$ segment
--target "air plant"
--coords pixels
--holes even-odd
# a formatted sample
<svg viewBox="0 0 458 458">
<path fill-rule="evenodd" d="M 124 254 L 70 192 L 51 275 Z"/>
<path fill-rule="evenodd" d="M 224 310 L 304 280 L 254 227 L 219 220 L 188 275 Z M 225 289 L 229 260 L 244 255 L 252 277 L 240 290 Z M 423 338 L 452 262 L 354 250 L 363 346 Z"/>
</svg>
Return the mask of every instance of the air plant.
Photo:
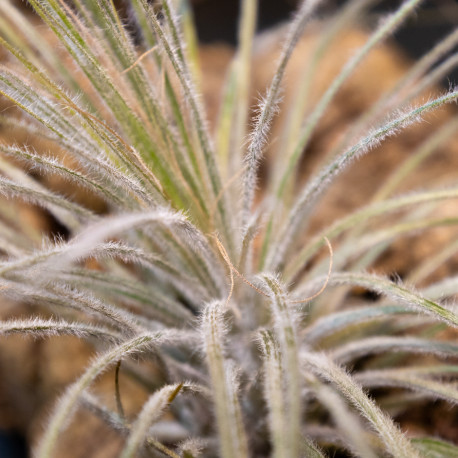
<svg viewBox="0 0 458 458">
<path fill-rule="evenodd" d="M 408 436 L 392 418 L 425 398 L 457 403 L 458 391 L 454 381 L 458 344 L 440 338 L 441 330 L 458 327 L 458 312 L 453 302 L 445 300 L 458 292 L 456 276 L 424 286 L 427 275 L 456 252 L 456 242 L 412 270 L 408 283 L 369 271 L 393 240 L 434 227 L 457 225 L 457 217 L 435 217 L 433 211 L 445 201 L 458 199 L 457 183 L 393 197 L 399 184 L 440 144 L 446 142 L 457 129 L 454 118 L 395 171 L 372 201 L 314 233 L 307 232 L 308 222 L 326 190 L 351 163 L 420 120 L 425 113 L 458 99 L 456 88 L 418 104 L 412 101 L 456 64 L 456 54 L 449 55 L 439 67 L 434 67 L 458 42 L 456 30 L 431 49 L 398 84 L 352 126 L 352 130 L 305 184 L 298 178 L 300 161 L 334 96 L 372 49 L 394 32 L 417 8 L 421 0 L 407 0 L 377 26 L 363 47 L 352 56 L 315 106 L 308 110 L 300 96 L 290 110 L 291 118 L 277 152 L 268 151 L 272 173 L 260 192 L 258 185 L 261 163 L 270 140 L 269 131 L 279 107 L 283 78 L 292 52 L 321 4 L 319 0 L 305 0 L 289 25 L 272 82 L 261 100 L 249 129 L 251 57 L 257 10 L 256 1 L 242 1 L 239 48 L 227 78 L 218 126 L 211 132 L 200 96 L 197 52 L 186 1 L 163 0 L 158 6 L 145 0 L 128 1 L 130 25 L 126 26 L 111 0 L 29 0 L 43 26 L 4 0 L 0 4 L 0 42 L 10 57 L 0 69 L 0 93 L 23 111 L 21 116 L 2 114 L 1 123 L 53 145 L 47 154 L 20 143 L 0 143 L 1 194 L 43 207 L 67 234 L 58 238 L 21 224 L 11 227 L 11 207 L 0 204 L 1 292 L 5 298 L 37 307 L 37 314 L 0 323 L 2 337 L 21 332 L 37 337 L 72 335 L 91 341 L 99 353 L 56 403 L 35 453 L 40 458 L 53 456 L 60 437 L 65 434 L 77 409 L 87 409 L 126 439 L 119 456 L 126 458 L 142 452 L 173 457 L 224 456 L 321 457 L 340 452 L 363 457 L 457 456 L 457 447 L 439 438 Z M 97 377 L 111 367 L 138 376 L 137 360 L 154 361 L 163 377 L 134 419 L 122 412 L 122 387 L 117 386 L 117 410 L 105 405 L 90 389 Z M 39 178 L 55 174 L 103 201 L 105 211 L 95 211 L 66 193 L 53 191 Z M 329 21 L 327 33 L 334 34 L 368 8 L 370 1 L 353 1 Z M 168 409 L 172 434 L 165 439 L 154 427 Z M 323 38 L 308 71 L 312 72 L 331 39 Z M 355 293 L 355 287 L 377 293 L 377 302 Z M 373 225 L 382 219 L 390 225 Z"/>
</svg>

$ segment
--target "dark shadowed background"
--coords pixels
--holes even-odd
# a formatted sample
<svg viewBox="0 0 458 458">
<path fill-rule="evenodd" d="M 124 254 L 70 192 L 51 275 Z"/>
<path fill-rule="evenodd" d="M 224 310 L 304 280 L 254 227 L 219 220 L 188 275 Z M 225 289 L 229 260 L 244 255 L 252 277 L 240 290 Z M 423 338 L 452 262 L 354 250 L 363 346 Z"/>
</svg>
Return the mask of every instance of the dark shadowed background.
<svg viewBox="0 0 458 458">
<path fill-rule="evenodd" d="M 430 0 L 424 2 L 420 11 L 408 20 L 404 27 L 395 34 L 394 38 L 405 51 L 413 58 L 418 58 L 430 49 L 437 42 L 454 28 L 458 27 L 458 0 Z M 207 43 L 221 41 L 236 45 L 240 0 L 193 0 L 195 20 L 200 40 Z M 262 31 L 291 17 L 297 5 L 298 0 L 259 0 L 259 9 L 258 30 Z M 383 14 L 392 11 L 403 2 L 399 0 L 381 0 L 374 3 L 370 17 L 371 21 L 377 22 Z M 320 11 L 320 15 L 325 16 L 333 12 L 349 0 L 329 0 L 323 2 L 323 6 Z M 455 70 L 444 83 L 448 87 L 450 83 L 458 84 L 458 71 Z M 458 52 L 457 48 L 452 52 Z"/>
</svg>

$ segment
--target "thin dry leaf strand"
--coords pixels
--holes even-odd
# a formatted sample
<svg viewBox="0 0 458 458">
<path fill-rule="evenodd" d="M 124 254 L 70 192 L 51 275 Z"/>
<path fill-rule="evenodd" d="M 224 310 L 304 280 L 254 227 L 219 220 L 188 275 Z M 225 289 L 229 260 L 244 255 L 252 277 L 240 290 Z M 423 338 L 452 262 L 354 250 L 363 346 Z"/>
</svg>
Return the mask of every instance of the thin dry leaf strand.
<svg viewBox="0 0 458 458">
<path fill-rule="evenodd" d="M 242 274 L 238 270 L 232 263 L 226 250 L 221 242 L 216 235 L 213 235 L 214 240 L 221 255 L 229 268 L 231 277 L 231 287 L 229 295 L 226 301 L 226 305 L 227 305 L 233 293 L 234 281 L 232 271 L 245 283 L 260 294 L 266 297 L 271 297 L 252 283 Z M 324 236 L 324 238 L 329 250 L 330 258 L 327 276 L 323 285 L 318 292 L 304 299 L 291 301 L 286 301 L 291 304 L 298 304 L 308 302 L 316 298 L 324 292 L 329 282 L 331 276 L 333 263 L 333 251 L 332 246 L 328 238 Z"/>
<path fill-rule="evenodd" d="M 233 264 L 231 261 L 227 252 L 223 245 L 216 235 L 213 235 L 219 251 L 224 260 L 229 267 L 231 271 L 232 271 L 245 283 L 257 292 L 262 295 L 266 297 L 271 297 L 258 288 L 241 274 Z"/>
<path fill-rule="evenodd" d="M 132 65 L 122 71 L 121 74 L 122 75 L 127 73 L 135 67 L 148 55 L 158 49 L 158 45 L 155 45 L 140 55 Z"/>
</svg>

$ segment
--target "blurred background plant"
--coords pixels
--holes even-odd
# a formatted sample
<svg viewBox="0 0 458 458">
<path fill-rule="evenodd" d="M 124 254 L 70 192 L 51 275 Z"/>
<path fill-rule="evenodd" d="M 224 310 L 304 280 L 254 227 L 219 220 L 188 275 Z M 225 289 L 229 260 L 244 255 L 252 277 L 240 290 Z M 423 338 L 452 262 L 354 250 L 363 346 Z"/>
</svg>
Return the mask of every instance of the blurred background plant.
<svg viewBox="0 0 458 458">
<path fill-rule="evenodd" d="M 38 15 L 7 1 L 0 3 L 0 23 L 3 65 L 0 74 L 2 100 L 0 186 L 5 197 L 0 206 L 2 314 L 2 423 L 23 432 L 39 456 L 135 456 L 138 452 L 170 456 L 455 456 L 456 387 L 457 265 L 457 154 L 455 90 L 437 90 L 437 84 L 450 76 L 456 67 L 457 28 L 444 33 L 414 65 L 391 45 L 381 44 L 415 14 L 423 18 L 419 0 L 399 2 L 351 1 L 341 5 L 313 0 L 303 2 L 289 24 L 254 38 L 259 8 L 260 24 L 270 7 L 248 0 L 241 3 L 237 52 L 226 45 L 199 46 L 189 3 L 165 1 L 158 5 L 139 0 L 115 4 L 108 0 L 29 0 Z M 45 415 L 57 391 L 68 385 L 47 421 Z M 204 3 L 230 8 L 230 4 L 207 0 L 194 9 L 199 24 Z M 453 11 L 450 2 L 442 2 L 434 12 Z M 392 11 L 375 21 L 373 16 L 388 5 Z M 18 333 L 49 340 L 16 339 Z"/>
</svg>

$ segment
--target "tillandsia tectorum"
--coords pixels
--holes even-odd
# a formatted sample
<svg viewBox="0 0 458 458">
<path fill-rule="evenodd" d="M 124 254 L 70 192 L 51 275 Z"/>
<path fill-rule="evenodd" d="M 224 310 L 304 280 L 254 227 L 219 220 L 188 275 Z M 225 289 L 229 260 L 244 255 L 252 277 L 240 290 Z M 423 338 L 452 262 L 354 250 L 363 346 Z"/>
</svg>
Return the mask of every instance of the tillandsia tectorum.
<svg viewBox="0 0 458 458">
<path fill-rule="evenodd" d="M 457 249 L 457 184 L 456 109 L 457 89 L 435 93 L 434 86 L 456 66 L 456 28 L 385 88 L 386 75 L 379 75 L 377 96 L 349 122 L 340 121 L 336 107 L 342 94 L 363 100 L 365 85 L 349 86 L 365 63 L 380 51 L 384 41 L 421 9 L 420 0 L 406 0 L 375 24 L 370 34 L 358 28 L 375 1 L 349 1 L 330 18 L 321 19 L 324 0 L 304 0 L 289 24 L 275 34 L 275 71 L 253 111 L 251 90 L 263 38 L 255 38 L 257 1 L 242 0 L 238 49 L 231 59 L 215 119 L 208 121 L 206 76 L 200 69 L 199 52 L 188 0 L 126 0 L 118 10 L 112 0 L 29 0 L 33 13 L 8 0 L 0 1 L 0 43 L 4 53 L 0 73 L 1 114 L 0 205 L 0 286 L 4 304 L 28 305 L 21 317 L 5 318 L 0 325 L 2 342 L 19 333 L 58 341 L 69 335 L 88 341 L 97 352 L 55 403 L 44 429 L 33 445 L 35 457 L 78 456 L 77 447 L 63 451 L 62 444 L 82 421 L 80 414 L 97 419 L 119 439 L 104 452 L 103 434 L 92 434 L 89 455 L 132 457 L 139 454 L 175 457 L 299 457 L 347 456 L 458 457 L 458 449 L 448 437 L 409 433 L 400 420 L 415 409 L 457 404 L 456 370 L 458 312 L 453 300 L 458 288 L 457 276 L 439 275 L 441 266 L 452 265 Z M 359 192 L 357 179 L 347 188 L 338 181 L 355 170 L 377 187 L 341 214 L 328 206 L 331 194 L 346 202 Z M 379 183 L 366 159 L 396 156 L 395 139 L 416 130 L 416 144 L 405 142 L 394 166 Z M 329 77 L 324 68 L 343 59 L 333 49 L 339 41 L 355 36 L 365 39 L 344 56 L 346 61 Z M 449 151 L 448 181 L 434 182 L 432 162 L 436 151 Z M 434 240 L 435 254 L 407 247 L 407 241 Z M 408 267 L 382 271 L 383 259 L 394 254 Z M 405 191 L 403 185 L 416 178 L 417 190 Z M 38 217 L 32 225 L 22 216 L 28 210 Z M 132 392 L 142 393 L 141 401 L 129 401 Z M 299 78 L 292 71 L 302 59 Z M 329 216 L 318 223 L 316 217 L 324 212 Z M 96 385 L 104 376 L 111 384 Z M 404 281 L 388 274 L 402 273 Z M 307 60 L 300 53 L 308 45 Z"/>
</svg>

